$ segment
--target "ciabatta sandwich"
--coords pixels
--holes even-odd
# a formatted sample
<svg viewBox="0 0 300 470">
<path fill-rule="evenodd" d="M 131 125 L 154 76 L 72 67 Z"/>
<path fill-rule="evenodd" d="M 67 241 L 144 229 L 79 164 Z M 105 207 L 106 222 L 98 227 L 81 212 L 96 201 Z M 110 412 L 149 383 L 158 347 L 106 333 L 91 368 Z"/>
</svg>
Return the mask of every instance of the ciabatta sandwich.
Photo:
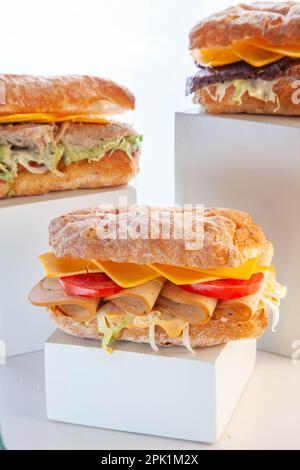
<svg viewBox="0 0 300 470">
<path fill-rule="evenodd" d="M 257 2 L 250 4 L 240 4 L 212 15 L 198 23 L 192 30 L 190 34 L 190 49 L 194 60 L 198 68 L 198 72 L 187 80 L 186 94 L 194 94 L 194 102 L 203 105 L 210 113 L 238 113 L 300 115 L 300 3 L 289 1 L 287 2 Z"/>
<path fill-rule="evenodd" d="M 63 215 L 50 223 L 50 244 L 53 251 L 40 256 L 46 275 L 32 290 L 28 297 L 33 305 L 46 307 L 52 320 L 64 331 L 72 335 L 96 340 L 102 338 L 102 344 L 106 349 L 116 339 L 150 343 L 155 350 L 159 346 L 185 345 L 188 349 L 215 345 L 245 338 L 255 338 L 262 335 L 268 326 L 268 311 L 273 310 L 277 322 L 280 299 L 285 296 L 285 290 L 276 282 L 274 269 L 271 264 L 273 256 L 273 245 L 266 239 L 262 230 L 248 214 L 236 210 L 212 208 L 203 210 L 198 208 L 188 211 L 192 227 L 200 220 L 202 233 L 196 244 L 190 244 L 190 237 L 182 229 L 181 211 L 177 208 L 158 209 L 135 206 L 129 210 L 124 208 L 103 210 L 100 206 Z M 132 236 L 123 236 L 129 233 L 133 226 L 137 229 Z M 170 235 L 166 237 L 166 226 Z"/>
<path fill-rule="evenodd" d="M 111 81 L 96 77 L 84 76 L 41 77 L 18 75 L 0 75 L 0 198 L 41 194 L 53 191 L 83 188 L 96 188 L 126 184 L 137 173 L 141 138 L 131 126 L 115 121 L 109 121 L 108 117 L 121 112 L 134 109 L 135 99 L 129 90 Z"/>
</svg>

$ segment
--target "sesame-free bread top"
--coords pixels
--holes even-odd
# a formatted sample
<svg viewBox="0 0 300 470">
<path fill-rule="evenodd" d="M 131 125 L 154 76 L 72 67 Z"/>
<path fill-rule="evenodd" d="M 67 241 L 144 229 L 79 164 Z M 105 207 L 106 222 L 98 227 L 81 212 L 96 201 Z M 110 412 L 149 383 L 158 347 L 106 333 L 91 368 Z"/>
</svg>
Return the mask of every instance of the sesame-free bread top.
<svg viewBox="0 0 300 470">
<path fill-rule="evenodd" d="M 134 109 L 135 103 L 135 98 L 128 89 L 109 80 L 102 78 L 91 76 L 82 76 L 76 75 L 48 77 L 41 76 L 0 74 L 0 116 L 4 116 L 12 114 L 21 114 L 44 113 L 53 114 L 61 116 L 68 115 L 89 115 L 106 116 L 116 114 L 130 109 Z"/>
<path fill-rule="evenodd" d="M 288 2 L 255 2 L 251 4 L 244 4 L 242 3 L 211 15 L 197 24 L 190 33 L 190 48 L 204 48 L 223 47 L 230 46 L 234 40 L 242 40 L 246 38 L 261 38 L 273 45 L 300 45 L 300 2 L 286 1 Z"/>
<path fill-rule="evenodd" d="M 232 209 L 212 208 L 201 209 L 196 207 L 191 212 L 193 221 L 202 220 L 203 243 L 191 245 L 191 240 L 184 237 L 177 239 L 171 236 L 168 240 L 162 236 L 162 221 L 170 216 L 170 234 L 179 233 L 178 221 L 175 216 L 178 212 L 179 208 L 155 208 L 159 215 L 159 219 L 157 223 L 147 215 L 153 208 L 147 207 L 145 217 L 139 219 L 140 229 L 131 237 L 124 238 L 116 237 L 116 233 L 125 233 L 124 227 L 130 227 L 137 222 L 136 211 L 141 210 L 140 206 L 130 207 L 130 212 L 124 208 L 108 208 L 106 212 L 101 206 L 73 212 L 61 216 L 51 221 L 49 228 L 49 241 L 57 257 L 65 257 L 69 256 L 75 259 L 98 259 L 104 261 L 124 262 L 140 264 L 149 264 L 156 263 L 205 269 L 228 267 L 236 267 L 250 259 L 261 255 L 265 247 L 266 239 L 262 230 L 247 213 Z M 151 238 L 150 231 L 160 235 Z M 145 238 L 145 232 L 150 236 Z"/>
</svg>

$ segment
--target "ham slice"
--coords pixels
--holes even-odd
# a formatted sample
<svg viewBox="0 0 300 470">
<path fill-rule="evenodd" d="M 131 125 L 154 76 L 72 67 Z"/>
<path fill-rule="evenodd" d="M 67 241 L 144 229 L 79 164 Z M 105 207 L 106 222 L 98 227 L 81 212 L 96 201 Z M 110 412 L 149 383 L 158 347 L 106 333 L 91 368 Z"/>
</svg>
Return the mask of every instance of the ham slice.
<svg viewBox="0 0 300 470">
<path fill-rule="evenodd" d="M 63 290 L 58 279 L 56 278 L 44 278 L 33 288 L 29 295 L 29 301 L 34 305 L 48 307 L 58 307 L 66 315 L 72 317 L 73 320 L 80 322 L 88 322 L 92 320 L 96 317 L 98 307 L 100 302 L 100 298 L 89 298 L 66 295 Z"/>
</svg>

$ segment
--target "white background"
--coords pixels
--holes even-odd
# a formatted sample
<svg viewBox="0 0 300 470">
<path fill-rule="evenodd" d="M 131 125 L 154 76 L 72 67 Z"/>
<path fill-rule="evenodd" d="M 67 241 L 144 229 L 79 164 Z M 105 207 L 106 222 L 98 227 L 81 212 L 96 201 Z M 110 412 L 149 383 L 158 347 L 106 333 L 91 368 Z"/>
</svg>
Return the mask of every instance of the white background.
<svg viewBox="0 0 300 470">
<path fill-rule="evenodd" d="M 144 148 L 141 163 L 142 169 L 138 181 L 139 201 L 143 203 L 166 204 L 173 202 L 174 114 L 175 110 L 187 108 L 191 102 L 190 98 L 185 98 L 185 81 L 187 76 L 197 71 L 188 52 L 188 32 L 199 20 L 207 15 L 232 4 L 234 0 L 72 0 L 10 0 L 1 4 L 0 51 L 2 73 L 23 73 L 49 75 L 60 74 L 91 74 L 107 77 L 127 86 L 135 93 L 137 99 L 136 111 L 128 116 L 128 120 L 135 123 L 137 129 L 144 134 Z"/>
</svg>

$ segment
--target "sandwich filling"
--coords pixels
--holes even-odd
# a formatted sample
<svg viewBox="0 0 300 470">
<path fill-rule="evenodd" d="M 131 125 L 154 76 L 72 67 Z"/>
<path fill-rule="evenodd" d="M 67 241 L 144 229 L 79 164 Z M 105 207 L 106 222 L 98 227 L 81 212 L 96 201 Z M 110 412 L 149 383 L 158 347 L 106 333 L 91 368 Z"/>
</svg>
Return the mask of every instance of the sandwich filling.
<svg viewBox="0 0 300 470">
<path fill-rule="evenodd" d="M 136 152 L 140 149 L 142 138 L 129 126 L 119 123 L 99 124 L 66 122 L 62 123 L 45 124 L 33 123 L 5 124 L 0 126 L 0 182 L 13 183 L 20 170 L 25 170 L 33 174 L 43 174 L 49 172 L 59 178 L 64 178 L 64 168 L 74 163 L 85 160 L 90 162 L 98 161 L 106 155 L 110 156 L 116 151 L 123 151 L 129 158 L 133 159 Z"/>
<path fill-rule="evenodd" d="M 264 102 L 271 102 L 274 106 L 273 112 L 280 110 L 280 104 L 278 96 L 276 92 L 276 83 L 280 78 L 284 78 L 290 82 L 292 87 L 293 82 L 300 78 L 300 59 L 289 58 L 285 57 L 276 62 L 260 67 L 255 67 L 245 62 L 239 62 L 218 67 L 208 68 L 200 66 L 198 72 L 192 77 L 188 78 L 186 85 L 186 95 L 194 93 L 194 102 L 201 103 L 203 90 L 215 101 L 219 102 L 223 100 L 229 87 L 233 87 L 233 91 L 231 95 L 231 100 L 233 104 L 241 104 L 243 95 L 247 93 L 249 97 L 253 97 Z"/>
<path fill-rule="evenodd" d="M 156 350 L 155 340 L 157 328 L 161 328 L 171 338 L 181 338 L 183 345 L 190 349 L 189 328 L 204 325 L 213 320 L 244 322 L 248 320 L 261 308 L 273 311 L 275 320 L 273 329 L 278 319 L 279 300 L 285 297 L 286 289 L 278 284 L 275 278 L 275 271 L 271 264 L 273 252 L 270 242 L 261 258 L 254 259 L 237 268 L 214 270 L 200 270 L 183 267 L 162 265 L 136 265 L 129 263 L 117 263 L 95 260 L 73 260 L 69 258 L 58 258 L 51 252 L 40 257 L 45 271 L 46 277 L 35 286 L 29 295 L 29 299 L 34 305 L 48 307 L 54 312 L 70 317 L 76 322 L 88 324 L 97 318 L 99 332 L 102 337 L 102 346 L 110 351 L 109 345 L 115 340 L 119 338 L 124 330 L 137 329 L 147 329 L 150 345 Z"/>
</svg>

